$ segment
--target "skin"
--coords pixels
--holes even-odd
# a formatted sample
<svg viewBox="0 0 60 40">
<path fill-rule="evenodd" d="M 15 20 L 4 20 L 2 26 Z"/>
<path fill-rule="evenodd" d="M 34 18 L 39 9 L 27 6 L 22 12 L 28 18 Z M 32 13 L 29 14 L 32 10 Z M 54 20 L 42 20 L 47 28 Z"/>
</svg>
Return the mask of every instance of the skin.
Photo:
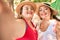
<svg viewBox="0 0 60 40">
<path fill-rule="evenodd" d="M 2 11 L 2 6 L 0 2 L 0 15 Z"/>
<path fill-rule="evenodd" d="M 18 33 L 20 29 L 20 33 L 22 28 L 23 28 L 23 30 L 22 33 L 19 34 L 23 34 L 23 33 L 25 30 L 24 30 L 25 28 L 23 28 L 24 27 L 26 26 L 24 24 L 26 23 L 21 24 L 21 21 L 24 22 L 22 19 L 21 21 L 16 21 L 16 18 L 14 17 L 14 14 L 12 10 L 11 7 L 8 6 L 8 4 L 0 0 L 1 7 L 0 7 L 1 9 L 0 9 L 0 40 L 13 40 L 15 36 L 15 34 Z M 24 25 L 23 27 L 20 27 L 21 25 Z M 2 8 L 1 8 L 2 7 Z"/>
<path fill-rule="evenodd" d="M 53 19 L 50 19 L 51 13 L 49 8 L 45 6 L 41 6 L 43 7 L 40 7 L 39 11 L 39 15 L 42 19 L 41 25 L 40 28 L 42 32 L 45 32 L 48 27 L 50 23 L 48 21 Z M 60 22 L 56 20 L 56 24 L 54 26 L 53 30 L 57 35 L 57 40 L 60 40 Z M 55 20 L 55 19 L 54 18 L 54 20 Z M 43 24 L 44 24 L 44 25 L 43 26 Z"/>
<path fill-rule="evenodd" d="M 50 23 L 49 24 L 50 16 L 51 13 L 49 8 L 45 6 L 41 6 L 39 9 L 39 16 L 41 17 L 42 21 L 40 26 L 42 27 L 40 27 L 41 31 L 46 31 L 46 30 L 48 27 Z M 44 25 L 43 26 L 43 24 L 44 24 Z"/>
<path fill-rule="evenodd" d="M 1 38 L 1 40 L 16 40 L 16 38 L 19 38 L 22 37 L 25 34 L 25 30 L 26 30 L 26 24 L 25 21 L 23 19 L 17 19 L 14 17 L 14 14 L 10 6 L 9 7 L 7 3 L 4 3 L 3 1 L 1 2 L 1 0 L 0 0 L 0 4 L 1 6 L 0 6 L 0 34 L 1 35 L 0 38 Z M 28 23 L 34 31 L 34 28 L 32 27 L 31 21 L 34 11 L 29 8 L 33 8 L 31 6 L 27 5 L 23 7 L 23 9 L 22 9 L 22 14 L 24 17 L 27 20 Z M 28 10 L 26 8 L 28 6 Z M 24 9 L 25 11 L 23 11 Z M 29 11 L 27 12 L 27 11 Z M 30 12 L 32 12 L 30 13 Z M 26 13 L 24 14 L 24 13 Z M 22 31 L 21 31 L 22 30 Z"/>
<path fill-rule="evenodd" d="M 59 21 L 57 22 L 56 31 L 57 35 L 57 39 L 60 40 L 60 22 Z"/>
<path fill-rule="evenodd" d="M 15 30 L 14 32 L 15 28 L 13 27 L 18 25 L 16 21 L 15 22 L 16 18 L 15 20 L 14 15 L 11 9 L 11 7 L 9 7 L 7 3 L 6 3 L 2 0 L 0 0 L 0 40 L 12 40 L 12 38 L 14 34 Z M 13 23 L 13 24 L 12 25 L 12 23 Z"/>
<path fill-rule="evenodd" d="M 39 10 L 39 14 L 43 21 L 45 18 L 48 20 L 47 17 L 51 17 L 50 16 L 51 13 L 49 8 L 45 6 L 41 6 Z"/>
<path fill-rule="evenodd" d="M 31 20 L 33 16 L 34 11 L 30 5 L 24 5 L 22 9 L 22 13 L 23 17 L 27 22 L 33 31 L 34 30 L 36 29 L 32 26 L 31 21 Z M 19 24 L 22 26 L 18 27 L 18 30 L 16 31 L 17 35 L 16 33 L 14 39 L 19 38 L 24 36 L 26 28 L 26 24 L 24 20 L 22 19 L 18 19 L 20 20 L 16 20 L 18 21 L 22 24 Z M 20 27 L 23 27 L 21 30 Z M 22 32 L 19 31 L 23 30 L 22 31 Z"/>
<path fill-rule="evenodd" d="M 32 19 L 33 14 L 31 14 L 35 12 L 34 11 L 32 7 L 28 5 L 26 5 L 23 7 L 22 14 L 23 16 L 30 19 L 31 17 Z"/>
</svg>

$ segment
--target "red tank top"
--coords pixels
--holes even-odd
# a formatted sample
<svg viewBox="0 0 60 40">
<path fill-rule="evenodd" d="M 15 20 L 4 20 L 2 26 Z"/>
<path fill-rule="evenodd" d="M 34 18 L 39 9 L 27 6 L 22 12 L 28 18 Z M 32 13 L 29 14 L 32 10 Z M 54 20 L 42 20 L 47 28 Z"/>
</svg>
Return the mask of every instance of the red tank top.
<svg viewBox="0 0 60 40">
<path fill-rule="evenodd" d="M 26 20 L 24 18 L 24 20 L 26 23 L 26 30 L 24 36 L 20 38 L 15 39 L 18 40 L 37 40 L 37 36 L 38 38 L 37 34 L 38 35 L 36 30 L 31 29 Z M 32 25 L 33 25 L 33 24 L 32 23 Z"/>
</svg>

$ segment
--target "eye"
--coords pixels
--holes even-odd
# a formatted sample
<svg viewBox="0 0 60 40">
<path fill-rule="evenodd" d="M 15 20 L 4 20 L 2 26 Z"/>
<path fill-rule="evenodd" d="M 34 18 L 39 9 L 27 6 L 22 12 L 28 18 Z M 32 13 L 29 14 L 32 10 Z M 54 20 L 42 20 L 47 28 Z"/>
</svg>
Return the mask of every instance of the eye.
<svg viewBox="0 0 60 40">
<path fill-rule="evenodd" d="M 39 10 L 40 11 L 42 11 L 41 7 Z"/>
<path fill-rule="evenodd" d="M 30 7 L 26 6 L 28 7 L 25 7 L 25 10 L 34 10 L 34 8 Z"/>
<path fill-rule="evenodd" d="M 32 7 L 29 9 L 34 10 Z"/>
<path fill-rule="evenodd" d="M 45 10 L 48 10 L 48 8 L 45 8 Z"/>
<path fill-rule="evenodd" d="M 26 7 L 26 10 L 28 10 L 28 7 Z"/>
</svg>

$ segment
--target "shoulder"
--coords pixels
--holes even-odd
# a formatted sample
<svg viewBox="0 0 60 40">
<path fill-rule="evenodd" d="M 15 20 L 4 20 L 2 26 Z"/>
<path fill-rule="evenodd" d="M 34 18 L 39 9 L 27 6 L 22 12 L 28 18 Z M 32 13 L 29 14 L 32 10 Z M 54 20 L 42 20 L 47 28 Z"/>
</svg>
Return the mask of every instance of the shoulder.
<svg viewBox="0 0 60 40">
<path fill-rule="evenodd" d="M 55 19 L 51 19 L 53 20 L 50 20 L 50 24 L 51 23 L 55 25 L 57 24 L 57 21 Z"/>
<path fill-rule="evenodd" d="M 57 21 L 57 28 L 60 29 L 60 21 Z"/>
<path fill-rule="evenodd" d="M 59 33 L 60 31 L 60 22 L 58 20 L 55 26 L 55 32 Z"/>
<path fill-rule="evenodd" d="M 21 27 L 25 27 L 26 26 L 26 22 L 22 19 L 17 19 L 16 21 L 20 26 Z"/>
<path fill-rule="evenodd" d="M 22 19 L 17 19 L 16 22 L 15 27 L 15 29 L 14 32 L 15 30 L 14 37 L 15 38 L 23 37 L 25 33 L 26 29 L 26 24 L 24 20 Z"/>
</svg>

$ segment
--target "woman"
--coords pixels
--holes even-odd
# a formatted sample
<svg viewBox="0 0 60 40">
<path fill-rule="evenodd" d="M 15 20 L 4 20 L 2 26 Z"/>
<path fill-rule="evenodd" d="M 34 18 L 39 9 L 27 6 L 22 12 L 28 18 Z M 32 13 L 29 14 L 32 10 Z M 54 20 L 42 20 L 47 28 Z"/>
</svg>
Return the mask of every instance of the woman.
<svg viewBox="0 0 60 40">
<path fill-rule="evenodd" d="M 20 27 L 19 27 L 17 32 L 16 30 L 16 40 L 37 40 L 37 30 L 36 32 L 35 27 L 31 21 L 31 20 L 36 9 L 36 5 L 32 2 L 28 1 L 25 1 L 21 3 L 17 6 L 16 11 L 18 14 L 18 20 L 16 20 L 20 22 Z M 21 29 L 20 30 L 20 28 L 21 28 Z"/>
<path fill-rule="evenodd" d="M 55 31 L 57 24 L 57 20 L 60 21 L 56 16 L 57 15 L 57 11 L 52 9 L 49 4 L 45 3 L 40 3 L 40 4 L 38 8 L 38 16 L 39 16 L 41 20 L 39 30 L 40 28 L 40 33 L 41 33 L 43 34 L 39 36 L 39 40 L 57 40 L 56 33 L 56 29 Z"/>
</svg>

